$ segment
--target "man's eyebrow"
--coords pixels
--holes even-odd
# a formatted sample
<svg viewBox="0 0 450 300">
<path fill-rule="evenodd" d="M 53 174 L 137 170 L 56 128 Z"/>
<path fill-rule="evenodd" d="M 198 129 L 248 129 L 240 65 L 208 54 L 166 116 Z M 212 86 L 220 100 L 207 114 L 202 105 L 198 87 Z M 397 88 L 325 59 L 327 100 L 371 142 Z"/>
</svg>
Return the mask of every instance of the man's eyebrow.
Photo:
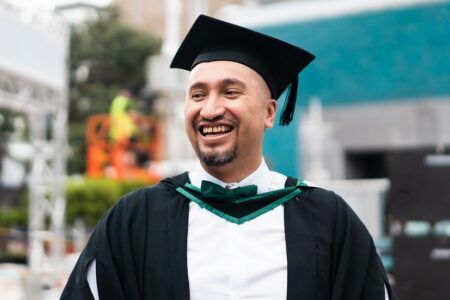
<svg viewBox="0 0 450 300">
<path fill-rule="evenodd" d="M 240 86 L 242 88 L 246 88 L 246 84 L 242 81 L 238 79 L 232 78 L 226 78 L 222 80 L 221 79 L 220 85 L 222 88 L 226 86 L 235 84 L 236 85 Z"/>
<path fill-rule="evenodd" d="M 207 86 L 207 84 L 203 82 L 197 82 L 193 83 L 189 88 L 189 91 L 191 91 L 198 88 L 199 89 L 205 89 Z"/>
<path fill-rule="evenodd" d="M 246 86 L 244 82 L 238 79 L 234 78 L 225 78 L 219 81 L 219 85 L 222 89 L 223 88 L 230 85 L 237 85 L 244 89 Z M 208 84 L 204 82 L 199 81 L 192 84 L 189 88 L 189 92 L 190 92 L 195 89 L 206 89 L 208 86 Z"/>
</svg>

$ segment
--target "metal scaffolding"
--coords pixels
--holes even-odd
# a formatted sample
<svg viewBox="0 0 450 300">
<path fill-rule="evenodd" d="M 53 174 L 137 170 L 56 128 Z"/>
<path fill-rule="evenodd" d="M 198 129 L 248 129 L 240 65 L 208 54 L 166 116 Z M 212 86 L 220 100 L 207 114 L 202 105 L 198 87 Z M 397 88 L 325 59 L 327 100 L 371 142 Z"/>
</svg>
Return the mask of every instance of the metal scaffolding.
<svg viewBox="0 0 450 300">
<path fill-rule="evenodd" d="M 0 31 L 0 40 L 5 41 L 11 40 L 11 35 L 18 34 L 12 39 L 29 41 L 30 45 L 34 45 L 36 41 L 40 42 L 35 49 L 17 49 L 14 44 L 8 46 L 16 52 L 4 50 L 0 55 L 0 107 L 26 115 L 30 130 L 29 141 L 33 149 L 33 156 L 30 160 L 30 171 L 28 183 L 29 189 L 29 248 L 28 253 L 30 270 L 33 275 L 54 274 L 58 273 L 58 265 L 64 254 L 64 223 L 65 201 L 64 182 L 65 178 L 67 125 L 68 109 L 66 62 L 68 47 L 68 36 L 67 31 L 61 31 L 56 35 L 35 26 L 31 23 L 23 23 L 19 16 L 0 7 L 2 25 L 10 30 Z M 52 57 L 56 47 L 57 57 Z M 46 54 L 47 60 L 38 54 Z M 30 60 L 35 64 L 31 65 L 26 59 Z M 47 75 L 53 71 L 52 76 Z"/>
</svg>

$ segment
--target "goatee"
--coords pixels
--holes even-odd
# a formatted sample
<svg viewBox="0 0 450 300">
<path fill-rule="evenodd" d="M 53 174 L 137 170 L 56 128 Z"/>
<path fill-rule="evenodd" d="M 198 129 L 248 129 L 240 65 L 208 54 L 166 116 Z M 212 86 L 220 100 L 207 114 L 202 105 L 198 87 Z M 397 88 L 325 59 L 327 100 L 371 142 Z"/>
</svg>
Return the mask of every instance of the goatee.
<svg viewBox="0 0 450 300">
<path fill-rule="evenodd" d="M 201 162 L 208 166 L 213 167 L 222 166 L 233 161 L 236 157 L 236 146 L 226 151 L 220 152 L 212 151 L 208 153 L 209 152 L 204 152 L 200 150 L 198 145 L 196 145 L 195 150 L 195 151 Z"/>
</svg>

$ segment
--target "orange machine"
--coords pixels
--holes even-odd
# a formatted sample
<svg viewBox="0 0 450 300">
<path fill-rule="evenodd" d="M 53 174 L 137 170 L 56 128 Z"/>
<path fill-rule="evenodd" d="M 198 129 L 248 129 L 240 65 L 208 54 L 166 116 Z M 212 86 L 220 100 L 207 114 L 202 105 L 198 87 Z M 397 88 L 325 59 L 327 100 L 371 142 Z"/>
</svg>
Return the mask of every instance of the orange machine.
<svg viewBox="0 0 450 300">
<path fill-rule="evenodd" d="M 108 177 L 120 180 L 147 180 L 153 182 L 160 179 L 158 175 L 151 169 L 151 164 L 160 160 L 163 150 L 162 138 L 163 134 L 161 124 L 155 119 L 141 116 L 136 120 L 139 130 L 138 134 L 129 140 L 117 142 L 112 142 L 109 137 L 109 128 L 110 118 L 108 114 L 97 114 L 89 117 L 87 123 L 86 131 L 87 153 L 86 157 L 87 161 L 87 173 L 89 177 L 94 178 Z"/>
</svg>

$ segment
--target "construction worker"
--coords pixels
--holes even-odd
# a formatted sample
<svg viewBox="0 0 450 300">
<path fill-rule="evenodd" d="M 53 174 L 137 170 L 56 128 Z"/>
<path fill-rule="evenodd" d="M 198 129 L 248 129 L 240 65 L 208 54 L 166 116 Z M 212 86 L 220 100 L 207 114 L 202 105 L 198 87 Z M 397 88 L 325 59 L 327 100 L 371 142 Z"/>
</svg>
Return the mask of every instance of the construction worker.
<svg viewBox="0 0 450 300">
<path fill-rule="evenodd" d="M 112 101 L 110 109 L 110 125 L 109 136 L 113 143 L 128 144 L 130 140 L 136 133 L 138 129 L 136 125 L 136 120 L 139 114 L 134 110 L 135 106 L 133 94 L 129 89 L 123 89 Z"/>
</svg>

